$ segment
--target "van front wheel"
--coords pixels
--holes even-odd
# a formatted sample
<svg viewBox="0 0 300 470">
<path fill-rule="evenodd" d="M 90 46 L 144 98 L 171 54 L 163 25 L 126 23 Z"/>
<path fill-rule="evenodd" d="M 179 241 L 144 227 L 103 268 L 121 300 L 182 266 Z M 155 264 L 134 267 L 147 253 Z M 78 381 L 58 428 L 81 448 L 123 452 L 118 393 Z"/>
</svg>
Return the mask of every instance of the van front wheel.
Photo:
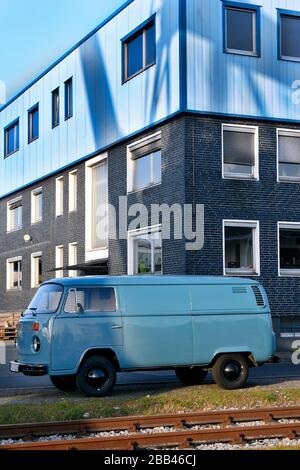
<svg viewBox="0 0 300 470">
<path fill-rule="evenodd" d="M 228 390 L 232 390 L 237 389 L 244 387 L 247 381 L 249 372 L 249 367 L 246 359 L 243 355 L 239 354 L 224 354 L 218 358 L 213 367 L 212 372 L 213 378 L 217 385 L 224 389 Z"/>
<path fill-rule="evenodd" d="M 176 368 L 175 371 L 177 378 L 182 382 L 187 385 L 197 385 L 201 384 L 206 377 L 207 375 L 207 371 L 202 368 L 198 366 L 194 366 L 196 367 L 186 367 Z"/>
<path fill-rule="evenodd" d="M 76 378 L 77 385 L 81 392 L 88 396 L 97 397 L 102 397 L 107 395 L 111 391 L 115 384 L 116 380 L 116 370 L 112 362 L 100 356 L 95 356 L 87 359 L 81 366 Z"/>
</svg>

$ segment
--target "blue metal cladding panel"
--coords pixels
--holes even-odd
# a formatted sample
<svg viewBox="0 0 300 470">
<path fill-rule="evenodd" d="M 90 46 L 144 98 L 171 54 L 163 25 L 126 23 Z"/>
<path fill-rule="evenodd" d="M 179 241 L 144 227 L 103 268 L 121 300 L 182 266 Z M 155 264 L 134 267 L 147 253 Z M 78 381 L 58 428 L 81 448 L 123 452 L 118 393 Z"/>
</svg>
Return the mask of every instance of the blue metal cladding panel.
<svg viewBox="0 0 300 470">
<path fill-rule="evenodd" d="M 255 57 L 224 53 L 223 45 L 223 0 L 187 0 L 187 105 L 188 109 L 195 111 L 264 118 L 272 118 L 280 120 L 300 120 L 300 106 L 294 98 L 296 81 L 300 79 L 300 63 L 278 60 L 278 8 L 296 11 L 300 11 L 300 0 L 235 0 L 235 4 L 260 6 L 260 30 L 261 38 L 260 57 Z"/>
<path fill-rule="evenodd" d="M 0 113 L 0 197 L 93 153 L 170 115 L 179 110 L 180 105 L 179 88 L 179 0 L 134 0 L 126 7 L 74 49 L 45 74 L 5 107 Z M 154 14 L 156 19 L 156 64 L 122 85 L 122 49 L 121 39 L 132 31 Z M 20 150 L 4 160 L 4 127 L 19 117 L 20 121 Z M 39 138 L 28 145 L 27 139 L 28 131 L 27 111 L 39 101 Z M 73 76 L 73 117 L 64 121 L 64 82 Z M 53 129 L 51 125 L 51 92 L 58 87 L 60 91 L 60 125 Z"/>
</svg>

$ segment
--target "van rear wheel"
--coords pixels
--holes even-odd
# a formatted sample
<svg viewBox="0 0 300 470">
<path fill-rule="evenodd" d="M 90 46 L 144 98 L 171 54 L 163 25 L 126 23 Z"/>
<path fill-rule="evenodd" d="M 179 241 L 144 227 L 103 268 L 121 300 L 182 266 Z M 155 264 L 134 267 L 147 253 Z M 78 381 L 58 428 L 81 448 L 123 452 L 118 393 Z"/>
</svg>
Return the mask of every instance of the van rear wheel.
<svg viewBox="0 0 300 470">
<path fill-rule="evenodd" d="M 87 359 L 80 368 L 76 378 L 77 385 L 81 392 L 88 396 L 97 397 L 107 396 L 114 386 L 116 381 L 116 369 L 112 362 L 100 356 L 95 356 Z"/>
<path fill-rule="evenodd" d="M 73 375 L 70 375 L 66 376 L 50 376 L 50 379 L 53 385 L 58 389 L 65 392 L 68 392 L 77 391 L 76 376 Z"/>
<path fill-rule="evenodd" d="M 217 385 L 224 389 L 228 390 L 232 390 L 237 389 L 244 387 L 248 379 L 249 367 L 246 359 L 243 355 L 239 354 L 224 354 L 218 358 L 213 367 L 212 372 L 213 378 Z"/>
<path fill-rule="evenodd" d="M 176 368 L 175 371 L 177 378 L 182 382 L 187 385 L 197 385 L 201 384 L 206 377 L 207 375 L 207 371 L 202 368 L 198 366 L 194 366 L 196 367 L 186 367 Z"/>
</svg>

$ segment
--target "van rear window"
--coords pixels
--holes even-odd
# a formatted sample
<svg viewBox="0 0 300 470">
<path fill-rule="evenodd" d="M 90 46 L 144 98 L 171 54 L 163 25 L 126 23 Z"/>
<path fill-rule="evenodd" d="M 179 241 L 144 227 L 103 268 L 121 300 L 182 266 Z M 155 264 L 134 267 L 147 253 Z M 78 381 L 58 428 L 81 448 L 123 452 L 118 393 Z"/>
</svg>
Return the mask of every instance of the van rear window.
<svg viewBox="0 0 300 470">
<path fill-rule="evenodd" d="M 71 288 L 68 293 L 65 305 L 64 311 L 67 313 L 73 313 L 79 311 L 95 313 L 100 312 L 111 312 L 116 311 L 116 301 L 114 288 L 106 287 L 100 287 L 84 288 L 78 287 L 80 288 Z"/>
</svg>

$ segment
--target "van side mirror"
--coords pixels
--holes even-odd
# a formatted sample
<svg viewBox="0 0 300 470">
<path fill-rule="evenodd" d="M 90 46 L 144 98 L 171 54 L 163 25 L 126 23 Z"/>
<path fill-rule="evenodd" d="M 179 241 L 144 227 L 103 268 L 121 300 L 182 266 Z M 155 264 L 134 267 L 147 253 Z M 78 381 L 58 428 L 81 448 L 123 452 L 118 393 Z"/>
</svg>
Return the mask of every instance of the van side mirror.
<svg viewBox="0 0 300 470">
<path fill-rule="evenodd" d="M 80 313 L 82 313 L 84 310 L 82 304 L 79 302 L 76 303 L 77 308 L 77 312 Z"/>
</svg>

